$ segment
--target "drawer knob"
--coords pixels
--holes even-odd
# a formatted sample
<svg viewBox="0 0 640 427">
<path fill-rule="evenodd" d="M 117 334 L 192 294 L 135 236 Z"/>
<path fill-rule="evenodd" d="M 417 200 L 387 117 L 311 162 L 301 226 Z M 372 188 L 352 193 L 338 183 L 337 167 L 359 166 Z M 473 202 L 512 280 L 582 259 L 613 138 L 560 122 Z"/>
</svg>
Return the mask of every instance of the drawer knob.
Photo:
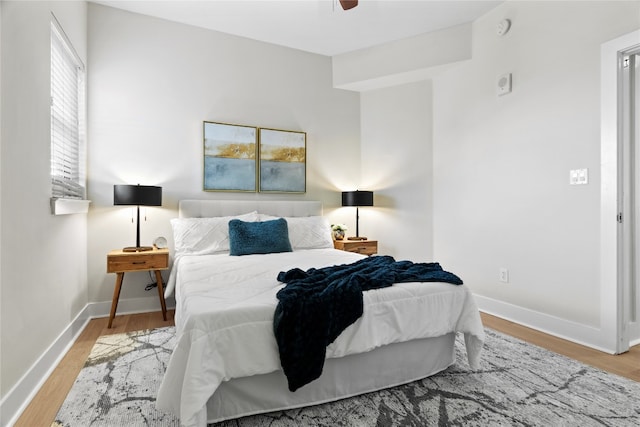
<svg viewBox="0 0 640 427">
<path fill-rule="evenodd" d="M 132 264 L 137 265 L 141 265 L 146 264 L 146 261 L 133 261 Z"/>
</svg>

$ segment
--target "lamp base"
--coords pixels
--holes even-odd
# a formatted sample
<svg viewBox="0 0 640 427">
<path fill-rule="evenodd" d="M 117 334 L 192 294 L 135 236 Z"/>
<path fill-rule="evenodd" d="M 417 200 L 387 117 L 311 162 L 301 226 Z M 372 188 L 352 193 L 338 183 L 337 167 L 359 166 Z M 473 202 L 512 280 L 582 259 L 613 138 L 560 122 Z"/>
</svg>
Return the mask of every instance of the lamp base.
<svg viewBox="0 0 640 427">
<path fill-rule="evenodd" d="M 140 252 L 149 251 L 153 250 L 153 247 L 149 246 L 141 246 L 139 247 L 126 247 L 121 250 L 124 252 Z"/>
<path fill-rule="evenodd" d="M 355 236 L 350 236 L 352 237 L 347 237 L 347 240 L 360 241 L 364 240 L 368 240 L 368 238 L 367 237 Z"/>
</svg>

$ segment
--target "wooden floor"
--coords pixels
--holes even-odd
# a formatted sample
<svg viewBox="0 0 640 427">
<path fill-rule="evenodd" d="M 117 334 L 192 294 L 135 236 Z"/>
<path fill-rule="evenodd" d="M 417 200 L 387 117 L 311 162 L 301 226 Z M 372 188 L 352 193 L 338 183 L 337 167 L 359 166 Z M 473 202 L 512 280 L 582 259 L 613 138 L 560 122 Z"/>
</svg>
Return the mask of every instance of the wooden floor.
<svg viewBox="0 0 640 427">
<path fill-rule="evenodd" d="M 29 427 L 50 427 L 58 411 L 98 337 L 103 335 L 128 332 L 174 325 L 173 317 L 174 311 L 168 310 L 168 321 L 163 321 L 161 312 L 116 316 L 112 329 L 107 329 L 108 318 L 91 320 L 76 342 L 37 394 L 15 425 Z M 563 340 L 499 318 L 482 313 L 482 319 L 485 326 L 601 369 L 640 382 L 640 346 L 635 346 L 627 353 L 615 356 Z"/>
<path fill-rule="evenodd" d="M 118 315 L 114 318 L 111 330 L 107 328 L 108 318 L 92 319 L 81 333 L 72 347 L 17 421 L 14 427 L 50 427 L 54 420 L 57 413 L 85 362 L 98 337 L 102 335 L 114 334 L 170 326 L 174 326 L 174 310 L 167 310 L 167 321 L 163 320 L 161 312 L 126 315 Z"/>
<path fill-rule="evenodd" d="M 633 346 L 628 353 L 617 355 L 612 355 L 558 338 L 549 335 L 524 326 L 489 315 L 481 313 L 482 321 L 485 326 L 544 348 L 606 371 L 640 382 L 640 345 Z"/>
</svg>

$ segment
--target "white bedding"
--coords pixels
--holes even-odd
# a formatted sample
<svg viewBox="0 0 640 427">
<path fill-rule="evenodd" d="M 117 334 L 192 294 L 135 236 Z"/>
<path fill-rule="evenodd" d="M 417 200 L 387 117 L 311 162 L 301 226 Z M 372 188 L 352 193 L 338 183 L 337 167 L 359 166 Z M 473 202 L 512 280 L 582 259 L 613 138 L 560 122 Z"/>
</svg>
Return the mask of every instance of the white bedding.
<svg viewBox="0 0 640 427">
<path fill-rule="evenodd" d="M 179 257 L 174 266 L 176 285 L 176 323 L 177 345 L 172 355 L 157 397 L 157 408 L 176 414 L 184 426 L 201 426 L 206 424 L 206 402 L 222 382 L 230 379 L 268 373 L 280 369 L 278 350 L 273 331 L 273 316 L 277 302 L 276 293 L 283 285 L 276 280 L 278 272 L 297 267 L 303 269 L 348 263 L 361 259 L 361 255 L 330 249 L 313 249 L 284 253 L 235 257 L 224 254 Z M 368 351 L 387 344 L 421 338 L 441 336 L 450 332 L 464 332 L 468 359 L 472 367 L 477 367 L 484 334 L 478 310 L 472 295 L 466 287 L 440 283 L 402 283 L 386 288 L 364 292 L 364 315 L 343 332 L 327 349 L 327 359 Z"/>
</svg>

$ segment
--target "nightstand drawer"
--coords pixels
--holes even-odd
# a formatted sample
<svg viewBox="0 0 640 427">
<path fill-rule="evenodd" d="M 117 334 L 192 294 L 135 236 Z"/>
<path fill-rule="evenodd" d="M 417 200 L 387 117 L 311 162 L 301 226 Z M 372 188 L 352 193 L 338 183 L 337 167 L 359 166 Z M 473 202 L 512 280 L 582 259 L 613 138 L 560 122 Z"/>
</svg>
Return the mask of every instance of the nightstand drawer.
<svg viewBox="0 0 640 427">
<path fill-rule="evenodd" d="M 112 255 L 108 256 L 107 265 L 107 273 L 138 271 L 159 270 L 168 268 L 168 254 L 155 254 L 143 255 L 139 254 L 125 255 Z"/>
<path fill-rule="evenodd" d="M 372 240 L 354 241 L 345 240 L 341 241 L 334 241 L 334 248 L 342 250 L 367 255 L 373 255 L 377 253 L 377 241 Z"/>
</svg>

